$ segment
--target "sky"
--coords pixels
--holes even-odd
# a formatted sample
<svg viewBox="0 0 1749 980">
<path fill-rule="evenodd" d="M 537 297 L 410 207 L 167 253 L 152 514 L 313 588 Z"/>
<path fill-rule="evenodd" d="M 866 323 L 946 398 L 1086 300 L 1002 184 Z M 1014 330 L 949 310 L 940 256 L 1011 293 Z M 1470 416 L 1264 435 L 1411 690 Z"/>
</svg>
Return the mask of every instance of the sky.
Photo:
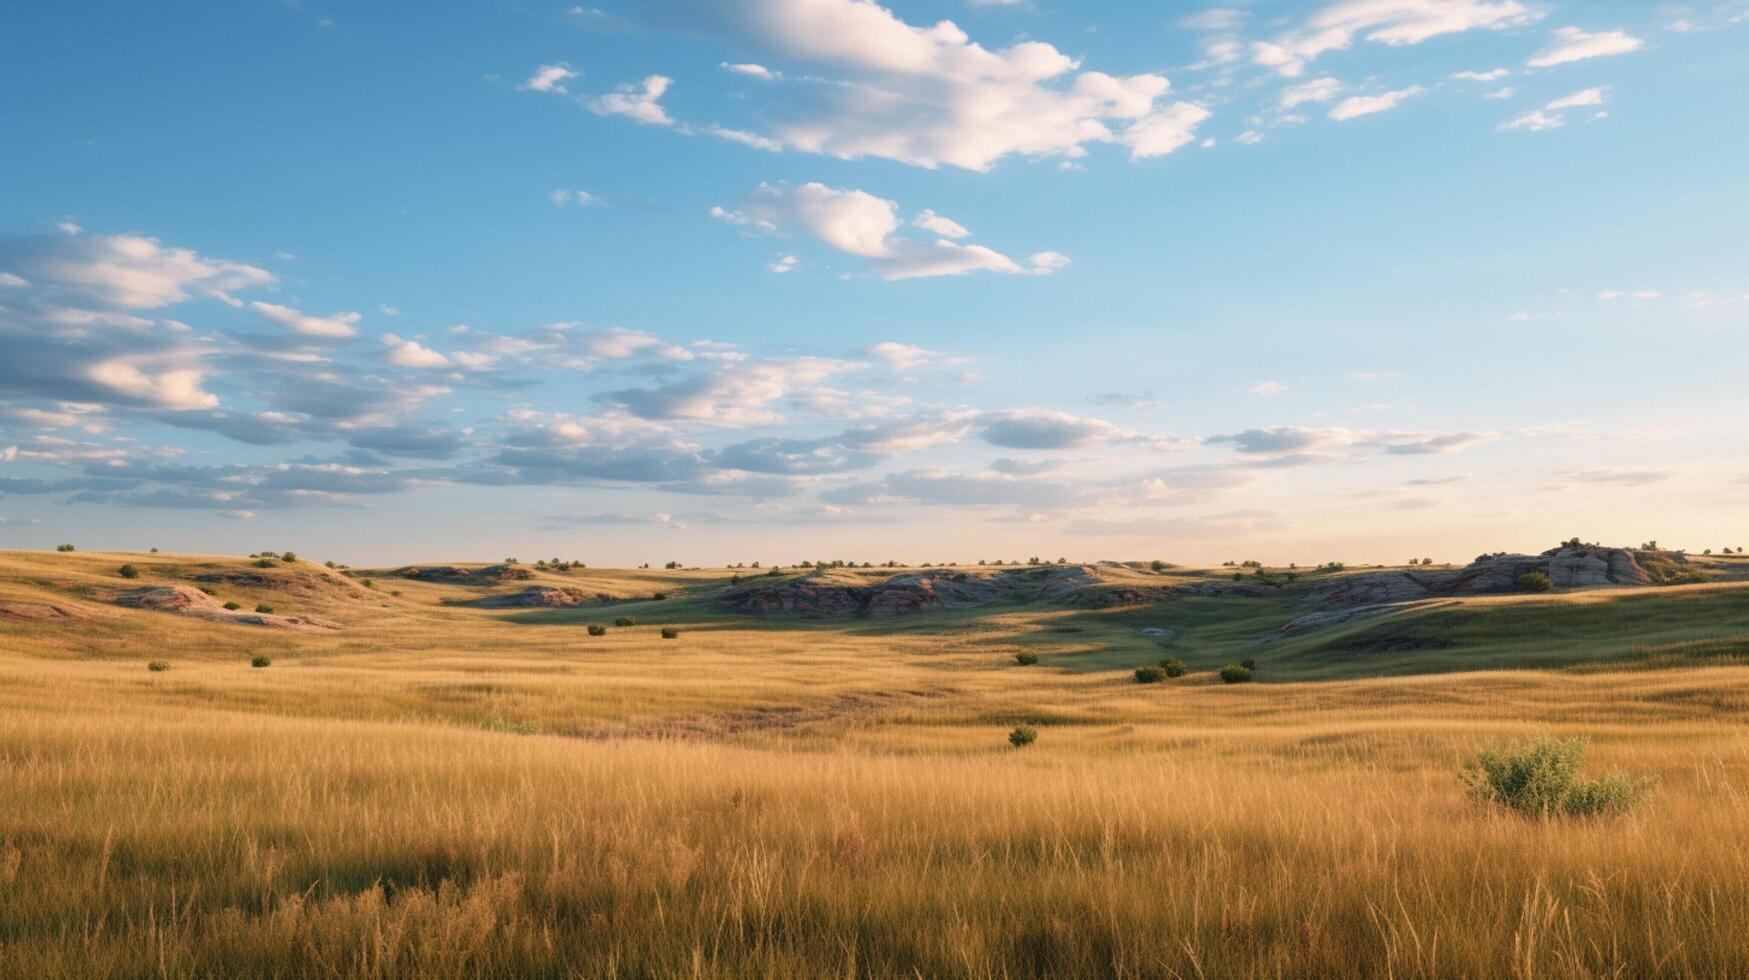
<svg viewBox="0 0 1749 980">
<path fill-rule="evenodd" d="M 0 55 L 0 547 L 298 553 L 353 564 L 558 557 L 600 565 L 1155 558 L 1186 563 L 1465 561 L 1487 550 L 1542 550 L 1565 538 L 1717 549 L 1749 544 L 1749 0 L 1659 4 L 1460 0 L 1180 3 L 965 0 L 617 0 L 397 5 L 350 0 L 72 1 L 11 10 Z"/>
</svg>

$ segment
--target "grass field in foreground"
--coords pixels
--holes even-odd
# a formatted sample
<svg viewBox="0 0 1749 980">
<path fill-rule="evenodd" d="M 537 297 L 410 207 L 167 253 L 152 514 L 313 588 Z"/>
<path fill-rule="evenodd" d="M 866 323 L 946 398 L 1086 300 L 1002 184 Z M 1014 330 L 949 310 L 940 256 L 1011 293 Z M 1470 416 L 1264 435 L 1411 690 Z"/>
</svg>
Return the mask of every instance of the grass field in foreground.
<svg viewBox="0 0 1749 980">
<path fill-rule="evenodd" d="M 1639 610 L 1612 620 L 1610 642 L 1630 652 L 1633 624 L 1650 618 L 1644 650 L 1707 646 L 1672 670 L 1494 671 L 1225 686 L 1202 674 L 1166 685 L 1134 685 L 1121 667 L 1169 650 L 1112 653 L 1099 640 L 1134 636 L 1123 615 L 1034 610 L 879 624 L 786 626 L 716 617 L 683 597 L 688 574 L 633 573 L 673 589 L 679 640 L 661 640 L 662 603 L 640 602 L 642 625 L 587 639 L 575 617 L 442 606 L 456 587 L 378 579 L 366 590 L 314 569 L 271 569 L 270 584 L 232 592 L 343 624 L 337 632 L 283 633 L 102 606 L 114 556 L 0 556 L 0 602 L 60 595 L 86 619 L 0 623 L 0 968 L 5 976 L 550 976 L 837 975 L 1010 976 L 1731 976 L 1749 970 L 1749 668 L 1732 663 L 1732 589 L 1717 587 L 1559 599 L 1469 605 L 1461 627 L 1498 667 L 1518 629 L 1621 613 L 1620 599 L 1701 600 L 1688 626 Z M 1541 732 L 1590 736 L 1594 770 L 1616 766 L 1660 780 L 1640 811 L 1606 822 L 1541 822 L 1475 808 L 1452 775 L 1479 742 Z M 154 581 L 236 561 L 132 556 Z M 1040 730 L 1037 745 L 1013 751 L 1003 736 L 1021 721 Z M 1269 655 L 1262 669 L 1318 653 L 1310 643 Z M 1526 649 L 1559 649 L 1545 629 L 1523 639 Z M 1040 666 L 1015 667 L 1009 653 L 1040 651 Z"/>
</svg>

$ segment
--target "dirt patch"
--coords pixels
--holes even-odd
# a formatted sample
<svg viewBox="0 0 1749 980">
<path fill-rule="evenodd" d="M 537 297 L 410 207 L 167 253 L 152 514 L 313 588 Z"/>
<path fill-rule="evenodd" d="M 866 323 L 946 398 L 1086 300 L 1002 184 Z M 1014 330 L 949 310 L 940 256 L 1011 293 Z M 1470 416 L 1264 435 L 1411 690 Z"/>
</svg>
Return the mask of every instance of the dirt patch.
<svg viewBox="0 0 1749 980">
<path fill-rule="evenodd" d="M 91 618 L 91 613 L 85 609 L 68 605 L 22 601 L 7 601 L 0 604 L 0 620 L 21 621 L 40 621 L 77 620 Z"/>
</svg>

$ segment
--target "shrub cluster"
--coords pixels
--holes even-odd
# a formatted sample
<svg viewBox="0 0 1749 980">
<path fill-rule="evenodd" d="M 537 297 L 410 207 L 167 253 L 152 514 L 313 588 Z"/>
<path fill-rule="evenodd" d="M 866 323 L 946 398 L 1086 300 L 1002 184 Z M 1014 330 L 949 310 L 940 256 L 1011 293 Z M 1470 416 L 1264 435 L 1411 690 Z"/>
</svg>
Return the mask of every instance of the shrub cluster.
<svg viewBox="0 0 1749 980">
<path fill-rule="evenodd" d="M 586 627 L 588 635 L 597 637 L 605 635 L 607 630 L 605 626 L 597 624 L 591 624 Z"/>
<path fill-rule="evenodd" d="M 1521 574 L 1517 579 L 1516 583 L 1519 589 L 1526 592 L 1543 593 L 1551 591 L 1554 587 L 1551 579 L 1544 572 L 1532 571 Z"/>
<path fill-rule="evenodd" d="M 1636 805 L 1655 784 L 1651 778 L 1636 779 L 1616 770 L 1596 779 L 1586 779 L 1577 774 L 1589 746 L 1584 739 L 1543 737 L 1508 747 L 1484 747 L 1457 775 L 1470 796 L 1479 802 L 1502 806 L 1533 817 L 1595 817 L 1624 813 Z"/>
<path fill-rule="evenodd" d="M 161 672 L 168 671 L 171 665 L 166 661 L 159 660 L 149 661 L 147 666 L 149 671 L 154 672 Z"/>
<path fill-rule="evenodd" d="M 663 627 L 660 631 L 661 638 L 666 639 L 677 639 L 679 635 L 679 629 L 672 627 Z"/>
<path fill-rule="evenodd" d="M 1135 668 L 1134 678 L 1137 683 L 1156 683 L 1164 680 L 1168 676 L 1163 667 L 1152 665 Z"/>
<path fill-rule="evenodd" d="M 1184 676 L 1190 671 L 1188 665 L 1181 659 L 1172 658 L 1161 662 L 1160 667 L 1168 678 L 1176 678 Z"/>
<path fill-rule="evenodd" d="M 1037 731 L 1030 726 L 1020 725 L 1012 729 L 1008 736 L 1009 743 L 1015 748 L 1023 748 L 1037 741 Z"/>
<path fill-rule="evenodd" d="M 1028 652 L 1022 652 L 1015 655 L 1016 663 L 1021 666 L 1030 666 L 1038 663 L 1038 655 Z"/>
<path fill-rule="evenodd" d="M 265 668 L 271 666 L 272 662 L 271 658 L 265 655 L 255 655 L 251 661 L 252 668 Z"/>
<path fill-rule="evenodd" d="M 1253 668 L 1241 663 L 1230 663 L 1221 668 L 1219 675 L 1223 683 L 1232 684 L 1250 682 L 1253 678 Z"/>
<path fill-rule="evenodd" d="M 614 620 L 614 626 L 623 628 L 636 626 L 636 620 L 632 617 L 619 617 Z"/>
<path fill-rule="evenodd" d="M 139 571 L 136 566 L 129 564 L 125 564 L 118 569 L 118 574 L 125 579 L 136 579 L 139 575 Z"/>
</svg>

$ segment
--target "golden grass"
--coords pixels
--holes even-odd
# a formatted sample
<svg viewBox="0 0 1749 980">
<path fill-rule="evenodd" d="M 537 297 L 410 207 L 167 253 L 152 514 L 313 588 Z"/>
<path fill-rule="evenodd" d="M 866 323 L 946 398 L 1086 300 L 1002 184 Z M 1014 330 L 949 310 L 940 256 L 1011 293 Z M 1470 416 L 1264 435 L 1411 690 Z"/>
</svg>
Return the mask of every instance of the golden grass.
<svg viewBox="0 0 1749 980">
<path fill-rule="evenodd" d="M 1038 625 L 1032 612 L 954 624 L 952 633 L 698 623 L 666 642 L 650 624 L 590 641 L 579 627 L 506 623 L 504 613 L 436 605 L 442 587 L 421 584 L 397 598 L 325 592 L 298 610 L 347 623 L 341 634 L 280 633 L 100 607 L 101 619 L 0 624 L 0 969 L 4 976 L 1488 976 L 1744 976 L 1749 964 L 1749 667 L 1593 673 L 1509 672 L 1227 687 L 1206 678 L 1140 687 L 1119 673 L 1012 667 L 1013 639 Z M 1596 822 L 1538 822 L 1469 805 L 1452 773 L 1479 741 L 1536 732 L 1591 736 L 1594 769 L 1617 766 L 1660 779 L 1650 803 L 1627 818 Z M 109 556 L 62 563 L 0 555 L 0 600 L 51 589 L 102 589 Z M 1039 728 L 1038 744 L 1016 752 L 1004 737 L 1020 721 Z M 486 729 L 492 720 L 539 727 L 530 737 Z M 275 658 L 265 671 L 246 666 L 257 650 Z"/>
</svg>

